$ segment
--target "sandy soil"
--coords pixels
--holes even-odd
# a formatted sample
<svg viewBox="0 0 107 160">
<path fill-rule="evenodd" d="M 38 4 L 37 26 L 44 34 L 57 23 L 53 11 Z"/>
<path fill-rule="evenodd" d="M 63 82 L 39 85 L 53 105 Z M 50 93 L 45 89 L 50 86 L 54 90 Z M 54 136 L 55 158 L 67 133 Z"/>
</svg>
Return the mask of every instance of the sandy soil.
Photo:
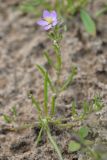
<svg viewBox="0 0 107 160">
<path fill-rule="evenodd" d="M 13 124 L 9 124 L 7 128 L 7 124 L 3 121 L 3 114 L 7 114 L 11 116 L 11 109 L 15 104 L 17 112 L 17 116 L 15 126 L 19 127 L 24 124 L 35 124 L 37 117 L 36 111 L 33 107 L 29 98 L 28 97 L 28 93 L 31 92 L 42 101 L 43 99 L 43 88 L 42 86 L 43 82 L 42 78 L 36 68 L 34 64 L 40 64 L 46 67 L 48 67 L 43 55 L 43 51 L 46 49 L 52 50 L 50 48 L 50 43 L 47 36 L 45 32 L 38 28 L 35 24 L 36 20 L 34 16 L 30 14 L 26 15 L 17 9 L 17 6 L 22 2 L 18 0 L 14 0 L 8 1 L 9 0 L 2 1 L 0 1 L 0 160 L 58 160 L 57 155 L 48 141 L 45 135 L 43 135 L 40 145 L 36 148 L 35 141 L 40 129 L 35 125 L 34 127 L 25 129 L 18 131 L 11 130 L 9 127 L 12 128 Z M 59 99 L 57 114 L 61 115 L 65 115 L 66 117 L 70 117 L 71 110 L 70 106 L 73 100 L 76 100 L 78 108 L 78 110 L 81 110 L 83 100 L 87 99 L 92 100 L 94 95 L 99 94 L 101 97 L 104 104 L 104 108 L 99 112 L 91 114 L 84 123 L 86 123 L 93 128 L 93 131 L 97 136 L 92 137 L 96 144 L 99 144 L 99 142 L 107 141 L 107 68 L 107 13 L 96 20 L 97 26 L 97 37 L 91 37 L 85 32 L 83 27 L 77 19 L 76 19 L 69 23 L 69 29 L 64 35 L 62 43 L 62 54 L 64 66 L 64 72 L 63 79 L 69 73 L 71 66 L 75 65 L 78 69 L 78 73 L 73 84 L 69 86 L 68 90 L 62 93 Z M 68 153 L 67 149 L 67 145 L 71 137 L 71 130 L 62 130 L 58 128 L 52 128 L 52 134 L 55 138 L 61 149 L 65 160 L 81 160 L 81 154 L 72 154 Z M 101 0 L 95 1 L 91 7 L 89 6 L 90 12 L 94 14 L 101 6 L 104 2 Z M 53 73 L 51 69 L 49 69 L 51 74 L 54 79 Z M 51 50 L 50 52 L 51 56 L 53 54 Z"/>
</svg>

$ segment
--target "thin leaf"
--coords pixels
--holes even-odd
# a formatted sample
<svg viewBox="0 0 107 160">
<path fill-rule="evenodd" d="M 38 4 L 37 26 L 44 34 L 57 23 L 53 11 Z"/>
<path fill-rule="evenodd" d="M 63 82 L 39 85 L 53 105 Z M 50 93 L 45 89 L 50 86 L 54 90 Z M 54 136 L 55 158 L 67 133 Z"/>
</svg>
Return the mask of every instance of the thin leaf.
<svg viewBox="0 0 107 160">
<path fill-rule="evenodd" d="M 60 72 L 62 63 L 61 55 L 60 50 L 60 46 L 56 43 L 53 45 L 56 56 L 57 60 L 57 62 L 56 66 L 55 66 L 58 72 Z"/>
<path fill-rule="evenodd" d="M 41 73 L 45 78 L 45 76 L 46 70 L 41 66 L 37 64 L 36 66 L 37 68 Z"/>
<path fill-rule="evenodd" d="M 13 106 L 11 110 L 12 113 L 16 118 L 17 114 L 16 106 Z"/>
<path fill-rule="evenodd" d="M 3 116 L 5 122 L 7 123 L 11 123 L 12 121 L 12 119 L 10 118 L 11 117 L 5 114 Z"/>
<path fill-rule="evenodd" d="M 84 114 L 84 115 L 90 112 L 90 108 L 89 103 L 85 100 L 83 104 Z"/>
<path fill-rule="evenodd" d="M 76 102 L 74 100 L 72 103 L 72 114 L 73 116 L 77 115 L 76 106 Z"/>
<path fill-rule="evenodd" d="M 49 130 L 48 128 L 47 130 L 47 134 L 50 141 L 57 153 L 59 157 L 59 160 L 63 160 L 63 158 L 61 152 L 54 139 L 51 135 L 50 131 Z"/>
<path fill-rule="evenodd" d="M 39 102 L 37 101 L 33 95 L 30 95 L 32 102 L 32 103 L 36 108 L 39 113 L 41 113 L 41 108 Z"/>
<path fill-rule="evenodd" d="M 56 95 L 54 95 L 52 96 L 51 109 L 51 115 L 53 116 L 55 113 L 55 105 Z"/>
<path fill-rule="evenodd" d="M 44 84 L 44 110 L 46 115 L 47 115 L 48 109 L 48 75 L 46 71 L 45 75 Z"/>
<path fill-rule="evenodd" d="M 40 142 L 42 133 L 43 131 L 43 127 L 41 127 L 39 134 L 36 141 L 36 145 Z"/>
<path fill-rule="evenodd" d="M 103 8 L 96 12 L 98 13 L 94 14 L 96 15 L 96 17 L 100 16 L 106 13 L 107 13 L 107 6 L 106 4 Z"/>
<path fill-rule="evenodd" d="M 38 65 L 36 65 L 37 69 L 41 72 L 42 76 L 45 77 L 45 73 L 47 72 L 42 66 Z M 50 87 L 53 92 L 55 92 L 55 89 L 49 76 L 48 74 L 48 78 L 47 76 L 48 80 L 48 82 Z"/>
<path fill-rule="evenodd" d="M 85 10 L 81 9 L 80 12 L 80 16 L 83 23 L 87 32 L 93 35 L 96 35 L 96 27 L 95 23 L 90 16 Z"/>
<path fill-rule="evenodd" d="M 74 77 L 77 73 L 77 68 L 74 67 L 72 70 L 72 71 L 68 78 L 64 83 L 64 84 L 61 89 L 62 91 L 66 89 L 73 80 Z"/>
<path fill-rule="evenodd" d="M 44 52 L 44 54 L 48 62 L 48 64 L 53 66 L 53 62 L 51 58 L 50 57 L 47 52 Z"/>
</svg>

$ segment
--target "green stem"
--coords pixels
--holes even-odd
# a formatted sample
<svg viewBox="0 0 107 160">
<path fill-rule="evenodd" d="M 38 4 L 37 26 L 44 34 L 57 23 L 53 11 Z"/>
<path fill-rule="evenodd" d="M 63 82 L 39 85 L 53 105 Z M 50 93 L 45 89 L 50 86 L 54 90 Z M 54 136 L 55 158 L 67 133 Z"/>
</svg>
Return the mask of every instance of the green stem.
<svg viewBox="0 0 107 160">
<path fill-rule="evenodd" d="M 38 144 L 41 138 L 42 133 L 43 131 L 43 127 L 41 127 L 39 134 L 36 141 L 36 146 Z"/>
<path fill-rule="evenodd" d="M 47 134 L 50 141 L 57 153 L 59 157 L 59 160 L 63 160 L 62 154 L 61 153 L 55 141 L 51 135 L 50 130 L 49 132 L 49 128 L 47 128 Z"/>
<path fill-rule="evenodd" d="M 45 75 L 44 84 L 44 108 L 45 116 L 47 116 L 48 112 L 48 75 L 46 71 Z"/>
<path fill-rule="evenodd" d="M 60 84 L 60 78 L 62 65 L 62 60 L 60 48 L 59 44 L 56 42 L 53 44 L 56 56 L 57 60 L 56 70 L 57 78 L 56 83 L 57 81 L 57 88 L 59 88 Z"/>
<path fill-rule="evenodd" d="M 56 94 L 52 96 L 51 109 L 51 115 L 54 116 L 55 112 L 55 106 Z"/>
</svg>

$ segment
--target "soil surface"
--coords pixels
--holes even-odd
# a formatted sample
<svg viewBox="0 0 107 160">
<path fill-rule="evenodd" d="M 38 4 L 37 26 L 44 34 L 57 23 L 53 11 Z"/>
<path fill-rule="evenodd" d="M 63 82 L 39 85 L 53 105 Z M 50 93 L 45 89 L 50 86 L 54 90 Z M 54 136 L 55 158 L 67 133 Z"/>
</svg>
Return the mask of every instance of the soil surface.
<svg viewBox="0 0 107 160">
<path fill-rule="evenodd" d="M 36 126 L 37 114 L 35 109 L 32 105 L 31 101 L 28 96 L 29 91 L 42 102 L 43 100 L 43 79 L 34 64 L 40 64 L 47 67 L 54 80 L 54 72 L 50 69 L 43 55 L 44 50 L 48 49 L 51 55 L 53 54 L 50 47 L 50 42 L 46 33 L 37 26 L 35 26 L 36 18 L 31 14 L 24 14 L 17 8 L 21 4 L 21 0 L 1 0 L 0 3 L 0 160 L 59 160 L 56 153 L 47 139 L 45 135 L 43 135 L 41 142 L 37 147 L 35 143 L 39 130 L 38 126 Z M 95 19 L 97 26 L 97 33 L 96 37 L 91 37 L 85 31 L 83 26 L 77 18 L 69 23 L 69 30 L 65 33 L 61 44 L 62 48 L 62 54 L 64 66 L 64 73 L 62 76 L 62 80 L 68 75 L 73 65 L 77 66 L 78 72 L 74 82 L 69 87 L 66 91 L 63 92 L 58 100 L 57 111 L 58 116 L 64 116 L 70 118 L 71 116 L 71 105 L 73 100 L 76 100 L 78 112 L 82 110 L 82 105 L 83 101 L 88 99 L 89 101 L 93 99 L 94 95 L 99 94 L 103 102 L 104 106 L 102 110 L 96 113 L 92 112 L 83 123 L 84 123 L 91 127 L 93 131 L 93 139 L 95 147 L 98 149 L 99 144 L 104 146 L 103 142 L 107 143 L 107 14 L 103 15 L 96 19 L 95 15 L 96 11 L 100 9 L 106 0 L 96 0 L 89 6 L 89 10 Z M 83 160 L 82 153 L 72 154 L 68 152 L 67 147 L 68 143 L 72 138 L 71 130 L 55 128 L 53 127 L 51 131 L 61 149 L 64 159 L 65 160 Z M 12 116 L 11 110 L 13 106 L 16 106 L 17 116 L 12 124 L 6 124 L 3 118 L 4 114 Z M 14 130 L 13 126 L 20 129 L 23 124 L 35 124 L 33 127 L 27 127 L 24 129 Z M 103 148 L 107 152 L 107 144 Z"/>
</svg>

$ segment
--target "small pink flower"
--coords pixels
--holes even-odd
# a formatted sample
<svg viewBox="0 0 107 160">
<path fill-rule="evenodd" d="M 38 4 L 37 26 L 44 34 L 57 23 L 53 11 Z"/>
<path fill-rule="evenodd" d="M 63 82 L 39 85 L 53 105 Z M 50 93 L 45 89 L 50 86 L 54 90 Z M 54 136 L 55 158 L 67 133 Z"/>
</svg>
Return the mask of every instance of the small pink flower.
<svg viewBox="0 0 107 160">
<path fill-rule="evenodd" d="M 57 23 L 57 13 L 54 11 L 50 12 L 46 10 L 43 11 L 43 15 L 42 19 L 37 22 L 38 25 L 42 26 L 44 30 L 48 30 L 57 25 L 58 21 Z"/>
</svg>

